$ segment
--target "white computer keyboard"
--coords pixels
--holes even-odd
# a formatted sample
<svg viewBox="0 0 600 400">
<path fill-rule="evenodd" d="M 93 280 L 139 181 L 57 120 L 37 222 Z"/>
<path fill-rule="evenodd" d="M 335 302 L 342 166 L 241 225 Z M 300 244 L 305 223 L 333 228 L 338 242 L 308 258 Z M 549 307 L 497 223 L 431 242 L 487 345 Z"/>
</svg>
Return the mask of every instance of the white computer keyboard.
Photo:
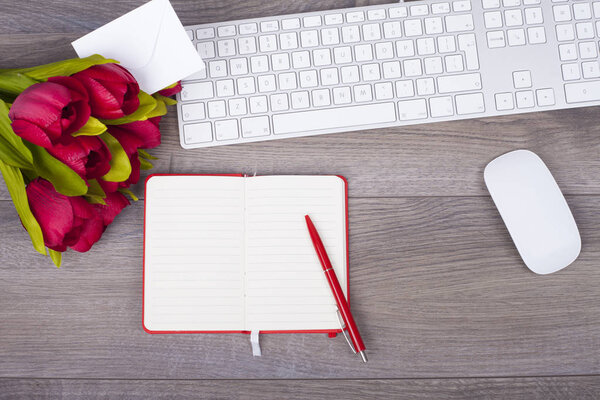
<svg viewBox="0 0 600 400">
<path fill-rule="evenodd" d="M 184 80 L 182 92 L 178 96 L 178 112 L 181 144 L 184 149 L 404 125 L 595 105 L 600 104 L 599 40 L 600 36 L 600 0 L 462 0 L 450 1 L 426 0 L 412 3 L 381 5 L 191 26 L 185 28 L 207 65 L 206 69 Z"/>
</svg>

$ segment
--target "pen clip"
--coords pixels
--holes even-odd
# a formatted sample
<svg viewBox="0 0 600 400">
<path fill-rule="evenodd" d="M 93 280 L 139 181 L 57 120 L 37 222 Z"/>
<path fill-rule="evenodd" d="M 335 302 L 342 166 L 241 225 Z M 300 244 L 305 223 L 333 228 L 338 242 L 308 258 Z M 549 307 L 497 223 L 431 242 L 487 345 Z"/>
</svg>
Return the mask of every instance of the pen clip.
<svg viewBox="0 0 600 400">
<path fill-rule="evenodd" d="M 342 333 L 350 347 L 353 353 L 356 354 L 356 350 L 353 345 L 351 341 L 348 333 L 346 329 L 346 325 L 341 315 L 340 311 L 336 307 L 336 312 L 339 320 Z"/>
</svg>

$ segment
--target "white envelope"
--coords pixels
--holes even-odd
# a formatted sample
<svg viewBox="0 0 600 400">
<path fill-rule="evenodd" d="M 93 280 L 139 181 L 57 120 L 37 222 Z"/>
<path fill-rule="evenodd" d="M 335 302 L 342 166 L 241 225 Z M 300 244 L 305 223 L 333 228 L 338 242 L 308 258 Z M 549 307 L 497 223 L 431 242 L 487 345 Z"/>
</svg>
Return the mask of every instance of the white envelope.
<svg viewBox="0 0 600 400">
<path fill-rule="evenodd" d="M 119 61 L 122 66 L 128 69 L 137 80 L 141 89 L 148 93 L 153 93 L 205 68 L 203 61 L 190 40 L 185 30 L 168 0 L 153 0 L 122 16 L 71 43 L 80 58 L 96 54 Z"/>
</svg>

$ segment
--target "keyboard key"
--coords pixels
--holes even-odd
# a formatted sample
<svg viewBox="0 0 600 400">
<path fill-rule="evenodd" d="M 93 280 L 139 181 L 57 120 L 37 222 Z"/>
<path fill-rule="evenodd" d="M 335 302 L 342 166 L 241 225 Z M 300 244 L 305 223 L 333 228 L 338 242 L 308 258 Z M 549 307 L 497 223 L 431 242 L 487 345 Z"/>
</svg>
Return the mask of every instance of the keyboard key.
<svg viewBox="0 0 600 400">
<path fill-rule="evenodd" d="M 479 73 L 470 73 L 466 74 L 447 76 L 442 76 L 437 78 L 438 88 L 438 92 L 442 94 L 466 91 L 480 90 L 482 86 L 481 81 L 481 77 Z"/>
<path fill-rule="evenodd" d="M 507 27 L 519 26 L 523 25 L 523 17 L 522 13 L 520 9 L 512 9 L 510 10 L 506 10 L 504 13 L 505 19 L 505 23 Z"/>
<path fill-rule="evenodd" d="M 196 30 L 196 36 L 197 40 L 201 40 L 210 39 L 215 37 L 215 32 L 214 28 L 202 28 Z"/>
<path fill-rule="evenodd" d="M 300 71 L 299 74 L 300 87 L 305 88 L 309 88 L 316 87 L 318 84 L 317 73 L 315 70 L 309 70 L 305 71 Z"/>
<path fill-rule="evenodd" d="M 333 85 L 337 85 L 339 82 L 338 68 L 325 68 L 320 71 L 321 80 L 321 84 L 325 86 Z"/>
<path fill-rule="evenodd" d="M 470 114 L 481 113 L 485 112 L 484 98 L 482 93 L 475 93 L 471 94 L 458 95 L 455 97 L 457 114 L 462 115 Z"/>
<path fill-rule="evenodd" d="M 344 43 L 352 43 L 359 42 L 360 40 L 360 35 L 358 26 L 343 26 L 342 29 L 342 39 Z"/>
<path fill-rule="evenodd" d="M 275 94 L 270 96 L 270 98 L 271 110 L 275 112 L 283 111 L 287 111 L 289 108 L 288 96 L 284 93 L 280 93 L 282 94 Z"/>
<path fill-rule="evenodd" d="M 246 99 L 242 98 L 237 98 L 239 99 L 230 99 L 228 102 L 229 112 L 231 116 L 237 116 L 246 115 L 247 113 L 247 108 Z"/>
<path fill-rule="evenodd" d="M 259 56 L 251 57 L 251 69 L 253 73 L 259 73 L 268 72 L 269 70 L 268 57 L 264 55 Z"/>
<path fill-rule="evenodd" d="M 302 91 L 300 92 L 295 92 L 291 94 L 292 106 L 293 109 L 304 109 L 309 107 L 309 96 L 307 91 Z"/>
<path fill-rule="evenodd" d="M 288 50 L 297 49 L 298 47 L 298 41 L 296 32 L 286 32 L 279 35 L 280 45 L 282 50 Z"/>
<path fill-rule="evenodd" d="M 215 122 L 215 135 L 217 140 L 228 140 L 237 139 L 239 135 L 238 129 L 238 125 L 237 120 L 223 120 Z"/>
<path fill-rule="evenodd" d="M 585 20 L 590 19 L 592 18 L 592 14 L 590 6 L 590 4 L 586 3 L 576 3 L 574 4 L 573 5 L 573 12 L 575 20 Z"/>
<path fill-rule="evenodd" d="M 566 99 L 567 103 L 576 103 L 592 101 L 600 101 L 600 81 L 589 81 L 587 82 L 575 83 L 571 83 L 565 84 L 565 91 Z"/>
<path fill-rule="evenodd" d="M 422 27 L 421 20 L 417 19 L 410 19 L 404 21 L 404 24 L 405 36 L 410 37 L 417 36 L 421 36 L 423 32 L 422 31 Z"/>
<path fill-rule="evenodd" d="M 302 47 L 306 48 L 311 47 L 315 47 L 319 45 L 318 32 L 317 30 L 310 30 L 308 31 L 302 31 L 300 34 L 300 42 Z"/>
<path fill-rule="evenodd" d="M 473 18 L 471 14 L 460 14 L 458 15 L 450 15 L 445 17 L 446 27 L 446 31 L 449 33 L 468 31 L 472 31 L 474 28 Z"/>
<path fill-rule="evenodd" d="M 197 43 L 197 50 L 199 54 L 203 59 L 207 59 L 214 58 L 215 56 L 215 47 L 213 42 L 199 42 L 201 43 Z"/>
<path fill-rule="evenodd" d="M 335 25 L 342 24 L 343 22 L 343 15 L 341 14 L 328 14 L 330 15 L 325 15 L 325 24 L 328 25 Z"/>
<path fill-rule="evenodd" d="M 553 6 L 553 13 L 555 22 L 561 22 L 570 21 L 572 18 L 571 12 L 570 5 L 566 4 L 568 5 L 559 5 Z"/>
<path fill-rule="evenodd" d="M 242 137 L 250 137 L 267 136 L 271 134 L 269 119 L 269 117 L 265 116 L 261 116 L 259 117 L 241 118 Z"/>
<path fill-rule="evenodd" d="M 580 79 L 580 75 L 579 64 L 575 63 L 570 63 L 572 64 L 563 64 L 562 66 L 562 70 L 563 80 L 567 81 Z"/>
<path fill-rule="evenodd" d="M 193 103 L 191 104 L 182 104 L 181 108 L 182 116 L 183 121 L 189 121 L 200 120 L 205 119 L 206 116 L 204 107 L 204 103 Z"/>
<path fill-rule="evenodd" d="M 363 81 L 369 81 L 380 80 L 381 77 L 379 68 L 379 64 L 364 64 L 361 66 L 362 72 L 362 77 Z"/>
<path fill-rule="evenodd" d="M 403 18 L 407 16 L 408 12 L 406 7 L 393 7 L 388 10 L 389 16 L 389 17 L 393 19 L 398 18 Z"/>
<path fill-rule="evenodd" d="M 453 100 L 451 96 L 443 96 L 441 97 L 437 97 L 429 99 L 430 110 L 431 116 L 435 118 L 442 117 L 446 117 L 454 115 L 453 104 Z"/>
<path fill-rule="evenodd" d="M 415 55 L 415 51 L 413 41 L 411 40 L 402 40 L 396 42 L 396 49 L 398 57 L 411 57 Z"/>
<path fill-rule="evenodd" d="M 465 57 L 467 70 L 479 70 L 479 61 L 477 51 L 475 36 L 474 34 L 463 34 L 458 36 L 459 50 L 465 52 Z"/>
<path fill-rule="evenodd" d="M 500 6 L 500 0 L 482 0 L 482 4 L 484 9 L 488 9 L 499 8 Z"/>
<path fill-rule="evenodd" d="M 375 55 L 377 60 L 381 60 L 390 59 L 394 57 L 393 46 L 391 42 L 385 42 L 381 43 L 376 43 L 375 46 Z"/>
<path fill-rule="evenodd" d="M 400 81 L 397 81 L 395 85 L 396 89 L 396 96 L 399 98 L 412 97 L 415 95 L 413 81 L 411 80 L 404 80 Z"/>
<path fill-rule="evenodd" d="M 438 50 L 441 53 L 452 53 L 456 51 L 456 44 L 454 36 L 440 36 L 437 38 Z"/>
<path fill-rule="evenodd" d="M 194 38 L 194 34 L 192 30 L 186 30 L 186 32 L 190 40 L 193 40 Z"/>
<path fill-rule="evenodd" d="M 259 37 L 259 47 L 261 52 L 269 52 L 276 51 L 277 49 L 277 36 L 275 35 L 264 35 Z"/>
<path fill-rule="evenodd" d="M 271 32 L 278 31 L 279 29 L 279 23 L 276 19 L 271 21 L 264 21 L 260 23 L 261 31 L 262 32 Z"/>
<path fill-rule="evenodd" d="M 527 88 L 531 87 L 532 83 L 531 72 L 527 70 L 522 70 L 524 71 L 517 71 L 513 72 L 513 84 L 516 89 Z"/>
<path fill-rule="evenodd" d="M 313 15 L 315 16 L 308 16 L 303 18 L 303 23 L 305 28 L 320 27 L 322 24 L 321 16 L 317 15 Z"/>
<path fill-rule="evenodd" d="M 453 10 L 456 12 L 470 11 L 471 9 L 471 4 L 470 0 L 458 0 L 453 2 Z"/>
<path fill-rule="evenodd" d="M 346 66 L 341 68 L 341 76 L 342 82 L 346 84 L 351 83 L 355 83 L 359 81 L 359 71 L 358 66 L 353 65 L 355 66 Z"/>
<path fill-rule="evenodd" d="M 214 97 L 213 86 L 212 82 L 198 82 L 196 83 L 184 83 L 182 87 L 181 97 L 185 101 L 209 99 Z"/>
<path fill-rule="evenodd" d="M 414 100 L 399 101 L 397 104 L 398 106 L 398 114 L 401 121 L 413 120 L 424 119 L 428 117 L 427 110 L 427 104 L 425 99 L 418 99 Z"/>
<path fill-rule="evenodd" d="M 450 73 L 460 72 L 464 71 L 464 66 L 463 59 L 461 55 L 450 55 L 445 57 L 444 61 L 446 66 L 446 71 Z"/>
<path fill-rule="evenodd" d="M 393 86 L 391 82 L 379 82 L 381 83 L 377 83 L 374 85 L 375 93 L 375 98 L 378 100 L 388 100 L 393 98 L 394 96 L 393 90 Z"/>
<path fill-rule="evenodd" d="M 594 42 L 580 42 L 579 45 L 579 50 L 580 58 L 583 59 L 588 59 L 597 58 L 598 56 L 597 44 Z"/>
<path fill-rule="evenodd" d="M 538 106 L 551 106 L 555 105 L 555 99 L 554 90 L 551 88 L 548 88 L 544 89 L 540 89 L 536 91 L 536 95 Z"/>
<path fill-rule="evenodd" d="M 212 61 L 208 63 L 209 65 L 209 73 L 211 78 L 216 78 L 223 77 L 227 76 L 227 64 L 225 60 L 218 60 L 216 61 Z"/>
<path fill-rule="evenodd" d="M 582 63 L 583 77 L 586 79 L 599 78 L 600 76 L 600 66 L 598 61 L 591 61 Z"/>
<path fill-rule="evenodd" d="M 253 77 L 245 77 L 237 79 L 237 83 L 238 93 L 240 95 L 246 95 L 255 93 L 255 82 Z"/>
<path fill-rule="evenodd" d="M 372 46 L 369 44 L 360 44 L 362 45 L 357 45 L 354 47 L 355 55 L 355 60 L 358 62 L 370 61 L 373 60 Z"/>
<path fill-rule="evenodd" d="M 531 44 L 541 44 L 546 43 L 546 35 L 545 28 L 541 26 L 539 27 L 532 27 L 527 29 L 528 39 Z"/>
<path fill-rule="evenodd" d="M 209 101 L 207 104 L 209 118 L 221 118 L 226 116 L 226 110 L 225 101 L 221 100 L 216 100 L 218 101 Z"/>
<path fill-rule="evenodd" d="M 569 43 L 567 44 L 563 44 L 559 45 L 559 52 L 560 60 L 563 61 L 569 61 L 576 60 L 578 56 L 577 55 L 577 50 L 575 44 Z"/>
<path fill-rule="evenodd" d="M 275 71 L 279 71 L 286 70 L 290 69 L 290 64 L 289 57 L 287 53 L 281 53 L 277 54 L 273 54 L 271 57 L 271 62 L 272 70 Z"/>
<path fill-rule="evenodd" d="M 438 14 L 442 14 L 449 13 L 450 11 L 450 7 L 449 3 L 445 2 L 446 3 L 440 3 L 432 4 L 431 7 L 432 13 L 437 15 Z"/>
<path fill-rule="evenodd" d="M 289 18 L 291 19 L 286 19 L 282 20 L 281 25 L 282 29 L 285 30 L 297 29 L 300 28 L 300 19 L 298 18 Z"/>
<path fill-rule="evenodd" d="M 380 40 L 381 38 L 380 24 L 366 24 L 362 26 L 363 38 L 363 40 L 367 41 Z"/>
<path fill-rule="evenodd" d="M 243 58 L 237 58 L 235 59 L 230 59 L 229 62 L 230 68 L 230 72 L 232 76 L 246 75 L 248 72 L 248 66 L 247 59 Z"/>
<path fill-rule="evenodd" d="M 250 34 L 254 34 L 258 32 L 258 28 L 256 23 L 246 23 L 238 26 L 238 28 L 240 35 Z"/>
<path fill-rule="evenodd" d="M 557 25 L 556 28 L 557 40 L 560 41 L 569 41 L 574 40 L 575 36 L 574 30 L 572 25 L 570 24 L 563 24 L 561 25 Z"/>
<path fill-rule="evenodd" d="M 375 10 L 370 10 L 367 12 L 367 16 L 368 20 L 382 20 L 386 18 L 386 14 L 385 9 L 373 9 Z"/>
<path fill-rule="evenodd" d="M 509 46 L 520 46 L 525 45 L 526 41 L 525 37 L 525 33 L 524 29 L 511 29 L 507 31 L 508 42 Z"/>
<path fill-rule="evenodd" d="M 186 144 L 191 144 L 208 142 L 212 141 L 212 127 L 210 122 L 205 122 L 203 123 L 187 124 L 183 126 L 183 132 L 184 140 Z"/>
<path fill-rule="evenodd" d="M 410 60 L 405 60 L 403 63 L 404 75 L 407 77 L 413 77 L 422 75 L 422 67 L 421 60 L 419 59 L 408 59 Z"/>
<path fill-rule="evenodd" d="M 335 64 L 343 64 L 352 62 L 352 49 L 349 47 L 337 47 L 339 48 L 334 48 L 334 60 Z"/>
<path fill-rule="evenodd" d="M 297 84 L 296 73 L 294 72 L 288 72 L 290 73 L 285 73 L 279 74 L 278 78 L 279 82 L 279 89 L 284 90 L 293 90 L 297 88 Z"/>
<path fill-rule="evenodd" d="M 307 51 L 299 51 L 301 52 L 296 52 L 292 53 L 292 63 L 294 68 L 297 69 L 305 68 L 310 66 L 310 53 Z"/>
<path fill-rule="evenodd" d="M 243 37 L 238 39 L 238 44 L 239 54 L 242 55 L 252 54 L 256 53 L 257 50 L 256 45 L 256 39 L 253 37 Z"/>
<path fill-rule="evenodd" d="M 486 33 L 488 47 L 491 49 L 497 48 L 501 48 L 506 46 L 506 42 L 505 35 L 503 31 L 492 31 Z"/>
<path fill-rule="evenodd" d="M 372 93 L 371 86 L 369 85 L 358 85 L 353 87 L 354 94 L 354 98 L 355 102 L 365 102 L 372 101 L 373 97 L 372 98 Z"/>
<path fill-rule="evenodd" d="M 333 98 L 334 104 L 338 105 L 349 104 L 351 101 L 351 92 L 349 87 L 338 87 L 333 89 Z"/>
<path fill-rule="evenodd" d="M 435 93 L 435 88 L 434 79 L 432 78 L 424 78 L 416 80 L 417 94 L 420 96 L 431 95 Z"/>
<path fill-rule="evenodd" d="M 419 55 L 430 55 L 435 53 L 435 42 L 433 38 L 420 38 L 416 40 L 417 44 L 417 51 Z"/>
<path fill-rule="evenodd" d="M 424 59 L 425 72 L 427 75 L 440 74 L 443 72 L 442 58 L 440 57 L 430 57 Z"/>
<path fill-rule="evenodd" d="M 539 24 L 543 23 L 543 14 L 542 9 L 538 7 L 539 8 L 529 8 L 525 9 L 525 20 L 527 24 Z"/>
<path fill-rule="evenodd" d="M 521 109 L 526 108 L 531 108 L 535 106 L 534 99 L 534 95 L 533 91 L 521 91 L 516 93 L 516 100 L 517 108 Z"/>
<path fill-rule="evenodd" d="M 273 126 L 275 134 L 282 134 L 317 131 L 322 131 L 330 129 L 347 128 L 370 125 L 371 124 L 384 123 L 396 121 L 396 116 L 394 103 L 383 103 L 353 106 L 330 109 L 315 110 L 283 114 L 278 114 L 273 116 Z"/>
<path fill-rule="evenodd" d="M 313 60 L 314 66 L 318 67 L 331 65 L 332 62 L 330 50 L 327 48 L 323 48 L 325 49 L 317 49 L 313 51 Z"/>
<path fill-rule="evenodd" d="M 276 90 L 275 76 L 273 75 L 262 75 L 257 78 L 258 86 L 258 90 L 260 93 L 271 92 Z"/>
<path fill-rule="evenodd" d="M 594 28 L 592 23 L 591 22 L 588 22 L 584 23 L 577 23 L 576 26 L 577 38 L 580 39 L 590 39 L 594 38 Z"/>
<path fill-rule="evenodd" d="M 493 11 L 491 12 L 485 12 L 484 15 L 484 19 L 485 27 L 488 29 L 500 28 L 503 26 L 502 17 L 501 13 L 498 11 Z"/>
<path fill-rule="evenodd" d="M 415 5 L 410 7 L 410 12 L 411 16 L 423 16 L 428 14 L 428 6 L 426 5 Z"/>
<path fill-rule="evenodd" d="M 335 45 L 340 43 L 339 33 L 338 28 L 326 28 L 321 30 L 321 41 L 324 46 Z"/>
<path fill-rule="evenodd" d="M 425 24 L 425 33 L 429 35 L 439 34 L 443 32 L 443 26 L 442 19 L 439 17 L 433 17 L 431 18 L 427 18 L 424 20 Z"/>
<path fill-rule="evenodd" d="M 514 102 L 512 93 L 508 92 L 504 93 L 498 93 L 495 95 L 495 99 L 496 109 L 499 111 L 503 111 L 510 110 L 514 109 Z"/>
<path fill-rule="evenodd" d="M 346 19 L 348 23 L 363 22 L 365 18 L 364 17 L 364 13 L 361 11 L 357 11 L 353 12 L 350 12 L 346 13 Z"/>
<path fill-rule="evenodd" d="M 516 7 L 521 5 L 521 0 L 503 0 L 502 2 L 504 7 Z"/>
<path fill-rule="evenodd" d="M 401 76 L 401 70 L 400 63 L 397 61 L 393 61 L 389 62 L 384 62 L 382 65 L 384 79 L 391 79 L 400 78 Z"/>
<path fill-rule="evenodd" d="M 329 106 L 331 103 L 329 89 L 319 89 L 312 91 L 312 103 L 314 107 L 318 107 Z"/>
<path fill-rule="evenodd" d="M 216 82 L 216 87 L 217 97 L 227 97 L 235 95 L 234 90 L 234 81 L 231 79 L 227 79 L 225 80 L 221 80 Z"/>
<path fill-rule="evenodd" d="M 233 25 L 230 25 L 226 26 L 222 26 L 218 27 L 217 32 L 219 37 L 224 37 L 235 36 L 236 34 L 236 27 Z"/>
</svg>

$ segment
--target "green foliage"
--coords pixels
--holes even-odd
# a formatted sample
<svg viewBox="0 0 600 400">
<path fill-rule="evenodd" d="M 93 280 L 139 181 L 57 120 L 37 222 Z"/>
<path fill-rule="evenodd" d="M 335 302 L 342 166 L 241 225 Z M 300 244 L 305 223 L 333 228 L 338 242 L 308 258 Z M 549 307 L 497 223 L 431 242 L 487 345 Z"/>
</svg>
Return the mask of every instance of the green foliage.
<svg viewBox="0 0 600 400">
<path fill-rule="evenodd" d="M 101 122 L 95 118 L 90 116 L 86 124 L 80 129 L 76 132 L 71 135 L 75 137 L 80 136 L 96 136 L 101 134 L 105 132 L 108 128 Z"/>
<path fill-rule="evenodd" d="M 105 181 L 114 182 L 122 182 L 129 178 L 132 170 L 129 158 L 119 142 L 111 135 L 107 132 L 106 132 L 99 136 L 106 144 L 111 152 L 112 158 L 110 162 L 111 168 L 107 174 L 102 177 Z"/>
<path fill-rule="evenodd" d="M 158 158 L 149 154 L 146 150 L 142 149 L 138 149 L 138 152 L 139 156 L 144 158 L 148 160 L 158 160 Z"/>
<path fill-rule="evenodd" d="M 88 189 L 86 182 L 74 171 L 68 166 L 49 154 L 46 149 L 26 141 L 24 142 L 32 154 L 34 167 L 37 174 L 52 183 L 56 191 L 67 196 L 75 196 L 84 195 Z"/>
<path fill-rule="evenodd" d="M 53 262 L 57 268 L 60 268 L 61 264 L 62 257 L 62 253 L 51 249 L 48 249 L 49 254 Z"/>
<path fill-rule="evenodd" d="M 45 255 L 46 251 L 42 232 L 39 224 L 33 215 L 29 206 L 24 179 L 20 169 L 0 161 L 0 171 L 2 174 L 9 192 L 13 201 L 14 205 L 23 225 L 31 237 L 32 243 L 35 249 L 40 253 Z"/>
<path fill-rule="evenodd" d="M 155 98 L 148 94 L 140 90 L 138 96 L 140 103 L 138 109 L 131 114 L 121 118 L 115 119 L 103 119 L 101 120 L 104 124 L 109 125 L 120 125 L 137 121 L 145 120 L 149 117 L 147 115 L 157 108 L 157 102 Z"/>
<path fill-rule="evenodd" d="M 51 77 L 58 76 L 69 76 L 95 65 L 110 63 L 118 63 L 118 61 L 112 59 L 108 59 L 96 54 L 88 57 L 64 60 L 44 65 L 33 67 L 13 70 L 9 70 L 5 72 L 0 72 L 0 82 L 2 79 L 2 74 L 7 73 L 15 73 L 23 74 L 30 78 L 40 81 L 44 81 Z"/>
<path fill-rule="evenodd" d="M 138 198 L 130 189 L 126 188 L 119 188 L 118 190 L 120 193 L 129 195 L 133 201 L 137 201 L 139 200 Z"/>
<path fill-rule="evenodd" d="M 85 196 L 87 201 L 93 204 L 100 204 L 104 205 L 106 204 L 104 200 L 106 198 L 106 194 L 96 179 L 92 179 L 88 180 L 88 191 Z"/>
<path fill-rule="evenodd" d="M 19 168 L 24 168 L 33 169 L 33 159 L 30 151 L 23 143 L 21 138 L 15 134 L 11 127 L 11 122 L 8 116 L 8 105 L 0 99 L 0 159 L 6 163 Z"/>
</svg>

